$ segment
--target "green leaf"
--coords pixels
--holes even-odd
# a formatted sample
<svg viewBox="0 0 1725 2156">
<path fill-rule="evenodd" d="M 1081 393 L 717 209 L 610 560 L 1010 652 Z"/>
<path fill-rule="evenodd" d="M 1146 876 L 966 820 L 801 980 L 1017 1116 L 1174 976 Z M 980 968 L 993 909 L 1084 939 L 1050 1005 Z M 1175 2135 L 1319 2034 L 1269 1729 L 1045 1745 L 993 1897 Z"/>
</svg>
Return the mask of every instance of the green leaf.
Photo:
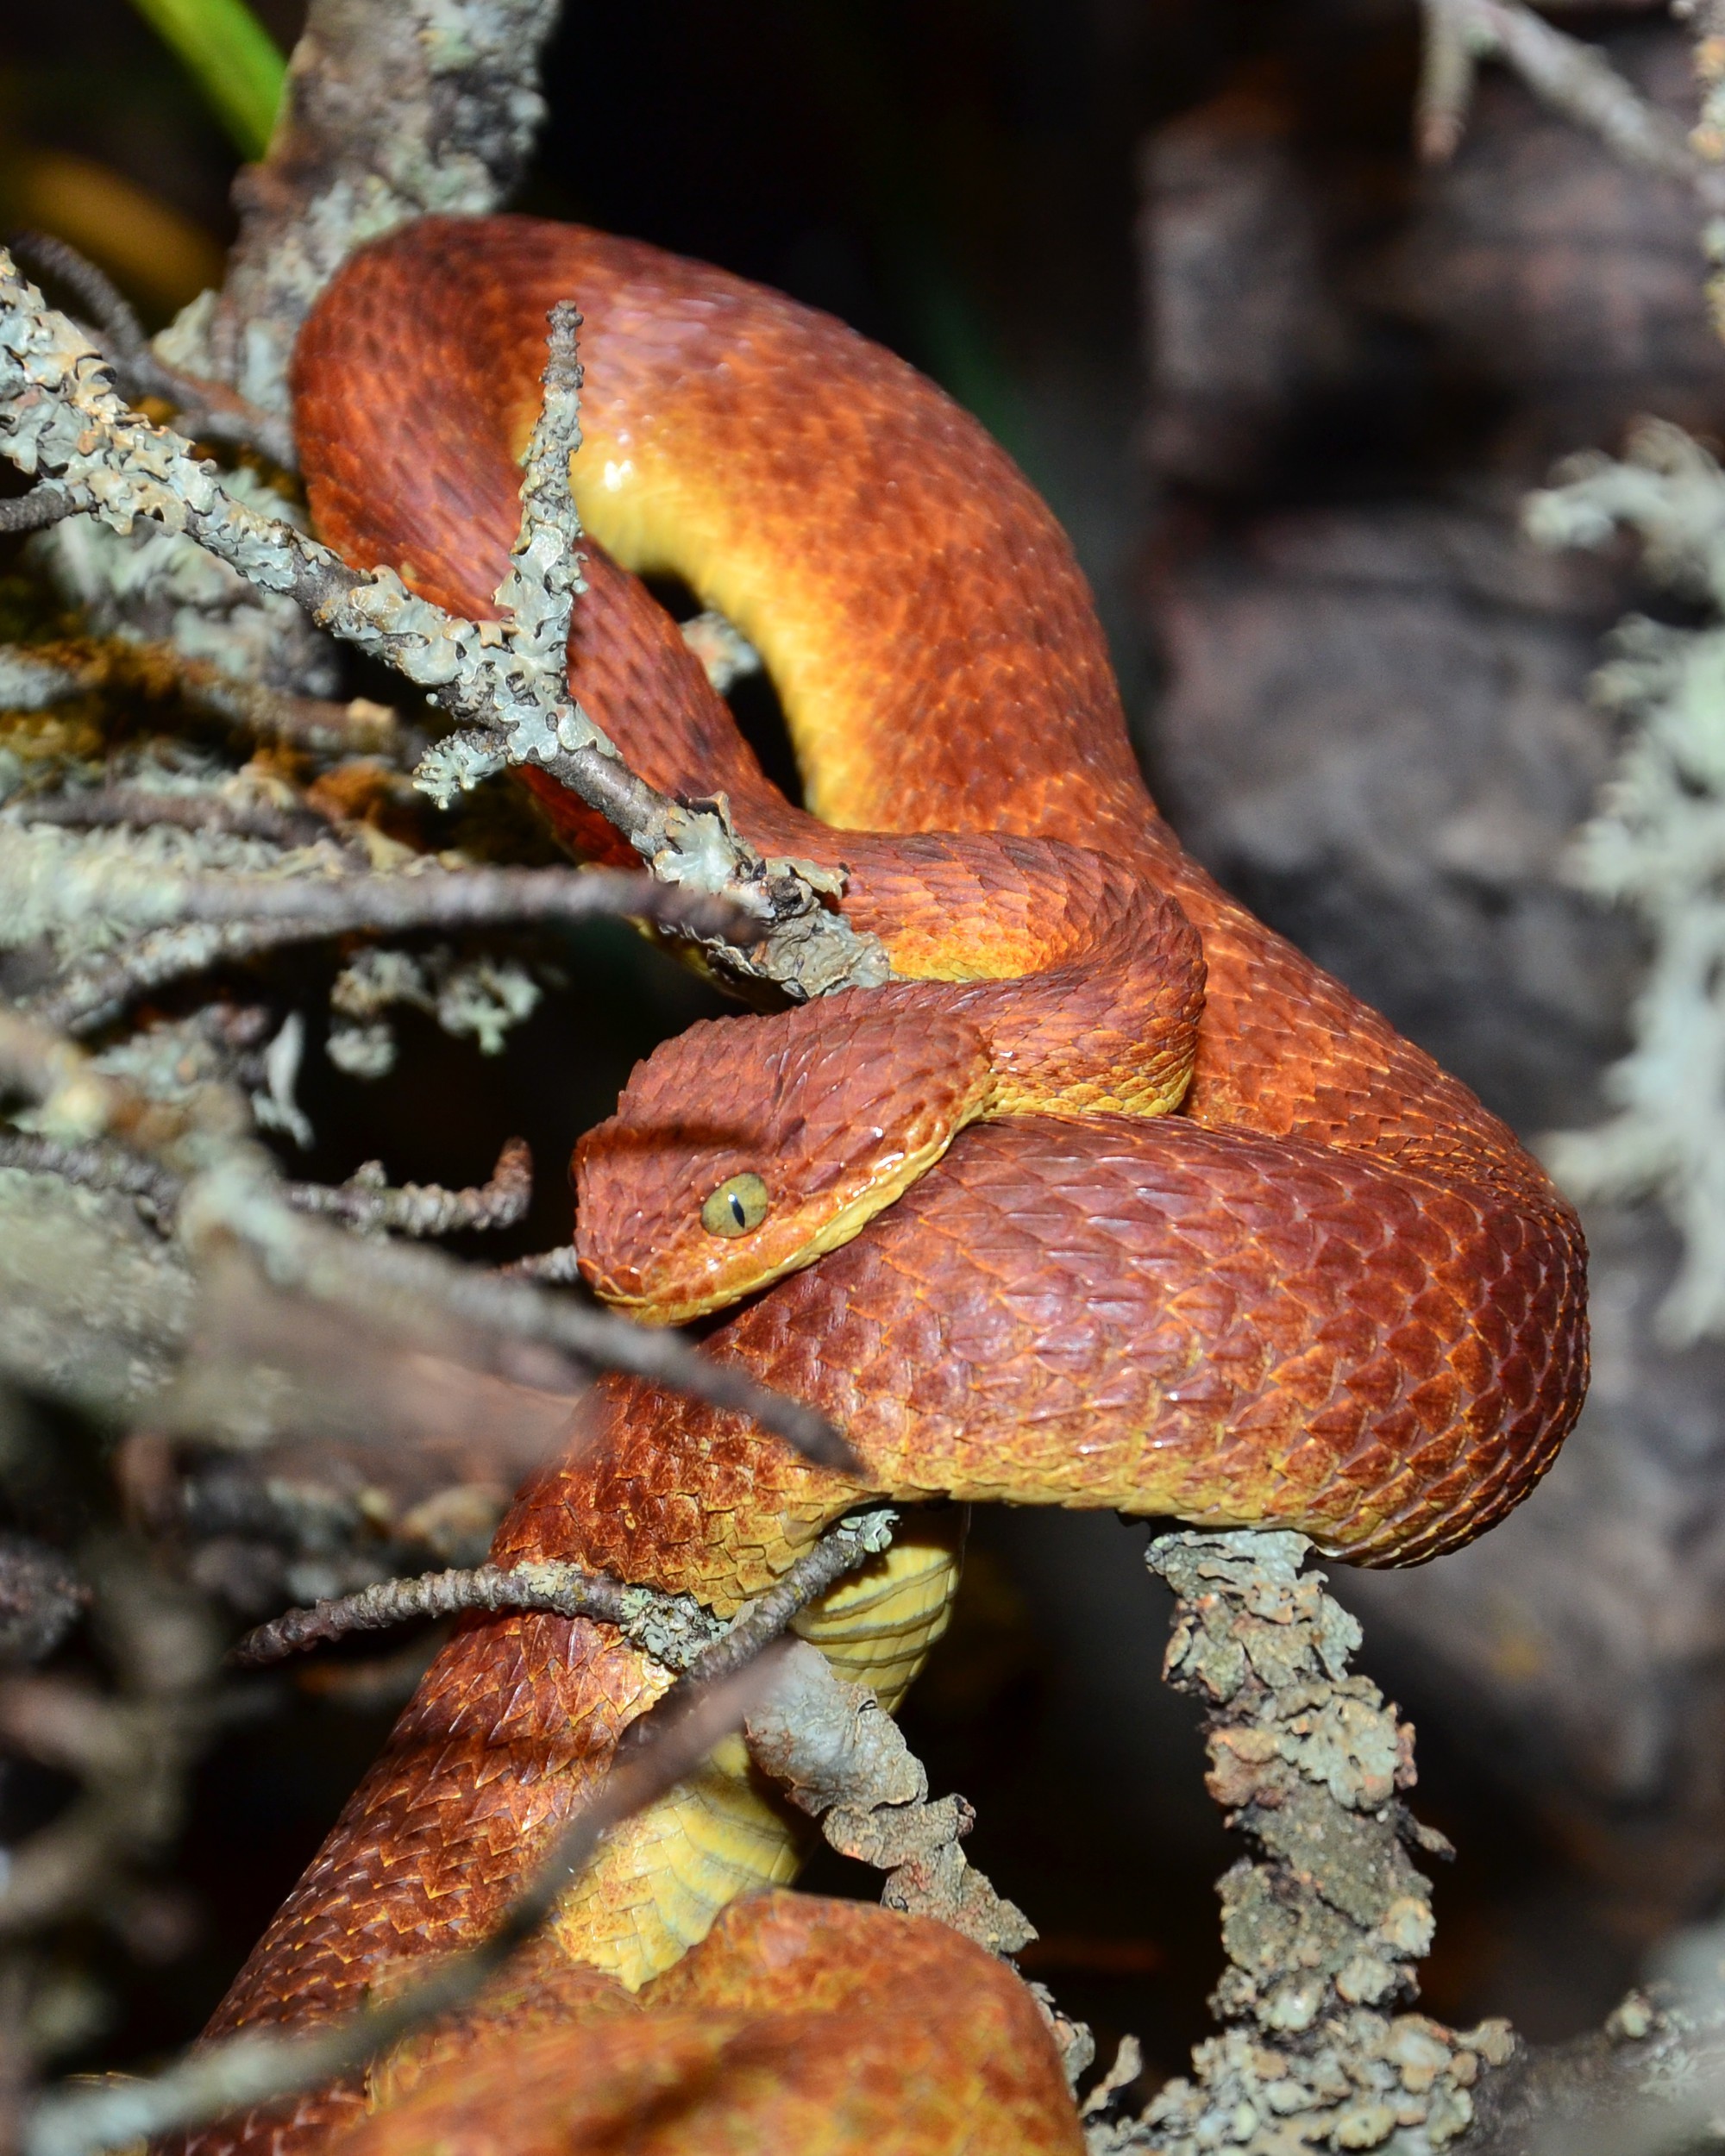
<svg viewBox="0 0 1725 2156">
<path fill-rule="evenodd" d="M 267 147 L 284 91 L 286 60 L 243 0 L 135 0 L 135 6 L 186 66 L 235 144 L 248 160 L 260 159 Z"/>
</svg>

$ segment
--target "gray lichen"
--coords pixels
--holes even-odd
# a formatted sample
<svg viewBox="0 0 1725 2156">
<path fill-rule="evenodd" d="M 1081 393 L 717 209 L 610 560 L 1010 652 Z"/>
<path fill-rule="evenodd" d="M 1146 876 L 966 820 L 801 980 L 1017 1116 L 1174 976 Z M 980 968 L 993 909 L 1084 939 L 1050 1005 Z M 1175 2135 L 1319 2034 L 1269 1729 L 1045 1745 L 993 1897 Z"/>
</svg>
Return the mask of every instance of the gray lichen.
<svg viewBox="0 0 1725 2156">
<path fill-rule="evenodd" d="M 1290 2156 L 1314 2147 L 1428 2156 L 1467 2130 L 1481 2065 L 1502 2064 L 1515 2046 L 1505 2023 L 1458 2034 L 1427 2017 L 1391 2010 L 1416 1990 L 1414 1969 L 1433 1934 L 1428 1884 L 1407 1856 L 1408 1842 L 1442 1853 L 1446 1845 L 1413 1820 L 1400 1796 L 1414 1780 L 1411 1735 L 1370 1681 L 1347 1671 L 1359 1627 L 1300 1565 L 1309 1545 L 1295 1533 L 1164 1535 L 1151 1545 L 1147 1560 L 1176 1595 L 1176 1618 L 1164 1671 L 1170 1683 L 1201 1698 L 1208 1709 L 1210 1792 L 1260 1853 L 1233 1866 L 1220 1883 L 1227 1967 L 1211 2001 L 1225 2031 L 1196 2048 L 1192 2078 L 1168 2084 L 1138 2119 L 1090 2127 L 1093 2153 L 1150 2147 L 1166 2156 Z"/>
<path fill-rule="evenodd" d="M 1603 1080 L 1618 1113 L 1594 1130 L 1552 1137 L 1542 1149 L 1559 1181 L 1576 1197 L 1619 1201 L 1654 1196 L 1682 1232 L 1684 1263 L 1659 1316 L 1673 1341 L 1725 1332 L 1725 906 L 1719 896 L 1725 871 L 1725 474 L 1709 453 L 1675 427 L 1647 422 L 1634 431 L 1625 462 L 1593 455 L 1571 461 L 1565 484 L 1533 498 L 1526 510 L 1529 533 L 1544 546 L 1603 547 L 1624 527 L 1637 534 L 1653 575 L 1708 607 L 1712 618 L 1700 628 L 1679 629 L 1632 617 L 1615 632 L 1615 655 L 1595 679 L 1596 700 L 1625 721 L 1623 744 L 1594 815 L 1572 846 L 1569 874 L 1583 889 L 1637 916 L 1650 935 L 1651 963 L 1630 1013 L 1633 1048 Z"/>
<path fill-rule="evenodd" d="M 430 690 L 454 718 L 481 768 L 487 761 L 539 764 L 612 821 L 661 881 L 724 896 L 764 926 L 751 949 L 704 937 L 715 962 L 740 978 L 768 981 L 799 999 L 886 980 L 891 972 L 882 947 L 830 909 L 831 881 L 799 863 L 766 858 L 734 832 L 722 808 L 670 800 L 637 778 L 569 696 L 561 667 L 546 660 L 547 623 L 566 619 L 574 586 L 570 512 L 530 473 L 504 621 L 467 621 L 415 596 L 390 568 L 356 576 L 329 550 L 236 497 L 180 436 L 152 425 L 123 403 L 100 355 L 72 323 L 49 308 L 0 250 L 0 453 L 49 492 L 125 536 L 141 518 L 191 537 L 265 592 L 292 597 L 319 624 Z M 574 420 L 573 367 L 569 382 L 554 391 L 543 427 L 567 436 Z M 461 774 L 442 769 L 434 791 L 447 791 Z"/>
<path fill-rule="evenodd" d="M 887 1872 L 881 1896 L 885 1906 L 941 1921 L 997 1954 L 1010 1954 L 1036 1938 L 1035 1927 L 967 1861 L 960 1845 L 975 1815 L 962 1796 L 929 1801 L 927 1774 L 869 1687 L 840 1679 L 819 1648 L 800 1642 L 787 1652 L 779 1685 L 744 1725 L 752 1756 L 800 1809 L 820 1818 L 824 1837 L 837 1851 Z"/>
<path fill-rule="evenodd" d="M 560 12 L 555 0 L 405 0 L 380 7 L 362 0 L 314 0 L 291 65 L 285 105 L 266 160 L 243 174 L 235 189 L 242 228 L 223 292 L 194 304 L 157 348 L 170 363 L 231 383 L 248 401 L 273 412 L 286 410 L 286 363 L 298 330 L 325 285 L 354 248 L 427 212 L 477 216 L 496 208 L 516 185 L 544 114 L 538 83 L 539 55 Z"/>
<path fill-rule="evenodd" d="M 326 1050 L 336 1066 L 356 1078 L 380 1078 L 394 1067 L 395 1037 L 385 1014 L 392 1006 L 416 1008 L 434 1018 L 454 1037 L 471 1037 L 484 1055 L 501 1053 L 509 1032 L 531 1015 L 542 999 L 542 987 L 524 963 L 486 955 L 464 959 L 445 944 L 419 953 L 379 946 L 361 951 L 339 973 L 329 993 L 333 1023 Z"/>
</svg>

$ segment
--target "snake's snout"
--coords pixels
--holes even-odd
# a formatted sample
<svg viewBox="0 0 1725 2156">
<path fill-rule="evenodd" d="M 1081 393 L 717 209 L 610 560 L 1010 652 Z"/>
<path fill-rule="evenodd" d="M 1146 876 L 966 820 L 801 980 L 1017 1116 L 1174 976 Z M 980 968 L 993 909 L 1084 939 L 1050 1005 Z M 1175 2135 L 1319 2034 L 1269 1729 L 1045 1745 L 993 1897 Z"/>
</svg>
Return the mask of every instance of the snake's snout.
<svg viewBox="0 0 1725 2156">
<path fill-rule="evenodd" d="M 845 993 L 781 1014 L 705 1022 L 659 1049 L 634 1071 L 614 1116 L 586 1134 L 575 1150 L 577 1255 L 585 1279 L 601 1298 L 650 1322 L 680 1323 L 731 1304 L 849 1240 L 938 1158 L 958 1130 L 991 1106 L 995 1081 L 980 1035 L 964 1021 L 932 1018 L 890 990 Z"/>
</svg>

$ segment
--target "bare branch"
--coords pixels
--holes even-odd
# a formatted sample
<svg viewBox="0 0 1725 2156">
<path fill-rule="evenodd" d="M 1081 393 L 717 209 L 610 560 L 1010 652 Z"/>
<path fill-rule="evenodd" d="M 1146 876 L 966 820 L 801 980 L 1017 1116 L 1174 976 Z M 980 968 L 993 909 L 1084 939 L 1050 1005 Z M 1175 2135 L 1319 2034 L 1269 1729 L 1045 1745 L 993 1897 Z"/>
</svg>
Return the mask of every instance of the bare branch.
<svg viewBox="0 0 1725 2156">
<path fill-rule="evenodd" d="M 757 917 L 740 911 L 732 899 L 693 893 L 624 872 L 503 868 L 450 871 L 430 865 L 410 871 L 340 876 L 191 877 L 154 870 L 123 879 L 110 868 L 100 873 L 103 911 L 147 931 L 113 958 L 65 981 L 31 1004 L 32 1014 L 55 1029 L 85 1034 L 110 1023 L 133 1000 L 177 979 L 286 945 L 347 933 L 476 927 L 503 923 L 572 922 L 620 915 L 745 944 L 764 933 Z"/>
<path fill-rule="evenodd" d="M 484 1185 L 452 1190 L 438 1185 L 407 1184 L 398 1188 L 386 1187 L 380 1164 L 371 1163 L 340 1187 L 300 1182 L 287 1186 L 287 1199 L 298 1210 L 333 1217 L 350 1226 L 418 1238 L 431 1238 L 459 1232 L 507 1229 L 524 1218 L 532 1197 L 532 1164 L 530 1149 L 522 1138 L 511 1138 L 505 1143 L 491 1177 Z"/>
<path fill-rule="evenodd" d="M 206 793 L 172 793 L 135 787 L 108 787 L 26 798 L 15 805 L 23 822 L 78 828 L 174 826 L 259 838 L 287 848 L 296 848 L 333 835 L 329 820 L 310 807 L 284 809 L 263 801 L 239 803 Z"/>
<path fill-rule="evenodd" d="M 21 496 L 0 500 L 0 534 L 22 534 L 43 529 L 75 512 L 75 505 L 55 482 L 44 481 Z"/>
</svg>

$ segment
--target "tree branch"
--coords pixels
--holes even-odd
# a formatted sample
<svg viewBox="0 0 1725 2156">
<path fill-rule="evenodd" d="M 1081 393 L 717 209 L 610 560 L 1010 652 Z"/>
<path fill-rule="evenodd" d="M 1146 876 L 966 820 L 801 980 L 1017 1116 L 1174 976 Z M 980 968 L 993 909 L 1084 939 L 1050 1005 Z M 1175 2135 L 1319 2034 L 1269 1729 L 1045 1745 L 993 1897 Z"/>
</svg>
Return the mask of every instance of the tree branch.
<svg viewBox="0 0 1725 2156">
<path fill-rule="evenodd" d="M 354 1594 L 287 1613 L 246 1634 L 229 1658 L 240 1667 L 259 1667 L 358 1632 L 467 1611 L 536 1610 L 615 1624 L 638 1649 L 680 1673 L 687 1684 L 712 1683 L 735 1673 L 781 1633 L 800 1611 L 843 1576 L 888 1546 L 897 1514 L 878 1508 L 840 1520 L 766 1593 L 745 1604 L 729 1625 L 712 1616 L 691 1595 L 662 1593 L 559 1561 L 528 1562 L 506 1569 L 489 1565 L 386 1581 Z"/>
<path fill-rule="evenodd" d="M 1418 135 L 1422 154 L 1438 162 L 1452 154 L 1461 137 L 1475 63 L 1493 57 L 1512 67 L 1540 101 L 1600 138 L 1615 155 L 1688 185 L 1710 215 L 1725 210 L 1725 172 L 1699 155 L 1683 126 L 1643 97 L 1597 48 L 1552 27 L 1520 0 L 1425 0 L 1426 44 L 1418 111 Z"/>
<path fill-rule="evenodd" d="M 769 981 L 799 999 L 843 986 L 874 985 L 889 975 L 884 951 L 826 907 L 832 881 L 797 864 L 765 859 L 737 836 L 719 805 L 674 803 L 629 771 L 605 736 L 568 699 L 562 658 L 544 643 L 545 617 L 567 602 L 573 548 L 561 506 L 539 489 L 524 498 L 521 543 L 499 602 L 511 610 L 504 625 L 462 620 L 412 595 L 392 569 L 357 577 L 329 549 L 230 496 L 180 436 L 152 426 L 122 404 L 98 355 L 66 318 L 52 313 L 0 250 L 0 450 L 28 474 L 47 473 L 76 504 L 124 533 L 141 515 L 192 537 L 262 589 L 292 597 L 320 624 L 431 690 L 461 729 L 421 766 L 426 789 L 445 799 L 480 775 L 517 762 L 543 767 L 615 824 L 660 880 L 729 899 L 766 924 L 755 950 L 701 938 L 720 966 L 743 977 Z M 571 424 L 572 395 L 548 405 L 544 423 L 553 433 Z"/>
<path fill-rule="evenodd" d="M 156 355 L 133 308 L 99 267 L 60 238 L 30 230 L 12 235 L 8 243 L 18 260 L 68 287 L 87 310 L 118 381 L 129 397 L 156 397 L 176 409 L 186 434 L 205 441 L 254 448 L 285 472 L 298 472 L 297 448 L 285 418 L 251 404 L 224 384 L 192 376 L 170 367 Z"/>
<path fill-rule="evenodd" d="M 626 873 L 549 869 L 422 870 L 340 876 L 190 877 L 155 868 L 123 871 L 107 862 L 86 873 L 73 861 L 61 874 L 66 905 L 98 904 L 103 913 L 146 931 L 111 959 L 60 982 L 29 1004 L 32 1014 L 56 1030 L 85 1034 L 110 1023 L 130 1001 L 174 980 L 287 945 L 351 933 L 464 928 L 510 923 L 571 922 L 620 916 L 649 920 L 740 950 L 765 932 L 762 924 L 728 897 L 709 897 Z"/>
<path fill-rule="evenodd" d="M 286 1187 L 289 1201 L 299 1211 L 330 1216 L 351 1227 L 423 1238 L 463 1232 L 500 1230 L 514 1226 L 524 1218 L 531 1200 L 533 1163 L 525 1141 L 513 1138 L 505 1142 L 491 1178 L 483 1185 L 451 1190 L 437 1184 L 409 1183 L 398 1188 L 387 1187 L 381 1163 L 371 1163 L 339 1187 L 297 1181 Z"/>
<path fill-rule="evenodd" d="M 46 1135 L 76 1145 L 110 1138 L 187 1179 L 178 1209 L 176 1234 L 192 1262 L 216 1260 L 235 1241 L 253 1255 L 277 1288 L 373 1318 L 411 1333 L 436 1310 L 497 1344 L 527 1340 L 553 1348 L 592 1368 L 624 1370 L 750 1419 L 783 1438 L 813 1463 L 843 1474 L 861 1475 L 861 1462 L 825 1417 L 759 1384 L 739 1368 L 710 1362 L 679 1334 L 646 1328 L 561 1294 L 467 1266 L 430 1250 L 366 1240 L 295 1213 L 264 1150 L 244 1136 L 248 1120 L 243 1101 L 226 1088 L 209 1087 L 188 1103 L 164 1104 L 96 1069 L 78 1049 L 39 1022 L 0 1008 L 0 1088 L 24 1091 L 38 1103 Z"/>
</svg>

